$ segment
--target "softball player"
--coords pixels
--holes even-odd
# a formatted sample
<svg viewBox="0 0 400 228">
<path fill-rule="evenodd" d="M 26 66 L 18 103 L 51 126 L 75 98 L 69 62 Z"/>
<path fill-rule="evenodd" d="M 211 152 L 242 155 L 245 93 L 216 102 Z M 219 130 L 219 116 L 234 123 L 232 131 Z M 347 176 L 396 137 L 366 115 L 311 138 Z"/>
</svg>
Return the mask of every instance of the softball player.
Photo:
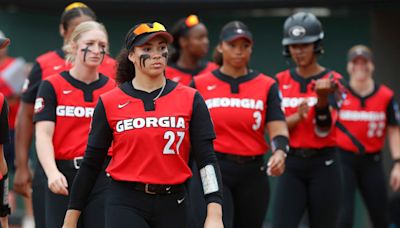
<svg viewBox="0 0 400 228">
<path fill-rule="evenodd" d="M 84 160 L 73 184 L 69 208 L 65 217 L 64 227 L 75 227 L 76 221 L 85 204 L 112 141 L 113 156 L 107 170 L 112 179 L 109 189 L 106 206 L 106 227 L 132 228 L 159 227 L 183 228 L 188 226 L 184 184 L 192 175 L 188 163 L 190 147 L 193 152 L 200 170 L 206 200 L 208 204 L 208 214 L 204 227 L 222 228 L 222 201 L 220 175 L 212 143 L 215 136 L 210 116 L 202 98 L 196 90 L 166 79 L 164 74 L 168 53 L 167 46 L 173 39 L 162 24 L 156 22 L 138 24 L 128 32 L 125 42 L 126 48 L 121 53 L 118 59 L 117 81 L 121 83 L 119 87 L 106 94 L 102 95 L 96 107 Z"/>
<path fill-rule="evenodd" d="M 217 65 L 211 62 L 204 60 L 204 58 L 207 54 L 209 49 L 209 45 L 208 32 L 206 27 L 199 19 L 196 15 L 191 15 L 178 21 L 174 26 L 171 32 L 173 36 L 174 40 L 172 44 L 174 51 L 169 60 L 169 66 L 166 67 L 166 77 L 172 80 L 187 85 L 192 81 L 193 76 L 209 72 L 217 68 Z"/>
<path fill-rule="evenodd" d="M 216 61 L 220 68 L 209 73 L 195 77 L 192 85 L 197 89 L 204 98 L 211 115 L 216 131 L 216 138 L 214 145 L 221 170 L 224 187 L 224 210 L 223 217 L 225 227 L 249 227 L 256 228 L 262 226 L 269 202 L 269 183 L 267 173 L 273 176 L 278 176 L 283 173 L 286 154 L 289 147 L 288 133 L 284 115 L 281 109 L 281 101 L 278 94 L 278 87 L 275 80 L 261 73 L 248 68 L 253 46 L 253 37 L 246 25 L 238 21 L 231 21 L 223 27 L 220 34 L 220 41 L 216 49 L 220 56 Z M 268 163 L 268 170 L 265 169 L 263 156 L 269 148 L 263 136 L 267 129 L 273 145 L 272 150 L 273 154 Z"/>
<path fill-rule="evenodd" d="M 37 58 L 25 84 L 19 109 L 17 113 L 15 135 L 16 146 L 15 151 L 15 158 L 16 170 L 13 189 L 18 193 L 27 196 L 31 194 L 31 186 L 33 191 L 32 195 L 35 223 L 37 227 L 46 228 L 44 209 L 44 193 L 47 187 L 46 177 L 39 162 L 36 165 L 34 174 L 33 183 L 29 167 L 28 168 L 29 150 L 31 144 L 33 129 L 32 121 L 34 109 L 34 104 L 40 83 L 44 79 L 51 75 L 62 72 L 71 68 L 71 64 L 66 64 L 65 59 L 65 53 L 62 49 L 59 49 L 45 53 Z M 92 21 L 96 20 L 95 14 L 89 7 L 82 3 L 76 2 L 67 6 L 61 16 L 60 27 L 60 33 L 65 42 L 69 39 L 72 32 L 79 23 L 86 21 Z M 106 55 L 98 70 L 106 76 L 115 77 L 115 61 Z"/>
<path fill-rule="evenodd" d="M 373 58 L 371 50 L 367 47 L 363 45 L 357 45 L 349 49 L 347 69 L 350 76 L 350 81 L 347 89 L 348 92 L 338 116 L 337 143 L 340 150 L 341 165 L 343 174 L 344 186 L 344 193 L 342 208 L 339 223 L 339 227 L 352 227 L 353 223 L 355 189 L 359 188 L 368 210 L 373 226 L 377 227 L 389 227 L 388 216 L 388 198 L 385 177 L 382 162 L 381 152 L 384 145 L 386 136 L 388 136 L 390 148 L 395 163 L 392 169 L 391 178 L 390 182 L 394 191 L 400 190 L 400 136 L 399 132 L 400 116 L 398 104 L 395 100 L 393 91 L 384 85 L 376 83 L 373 78 L 374 68 Z"/>
<path fill-rule="evenodd" d="M 2 228 L 8 228 L 8 216 L 10 213 L 10 209 L 8 203 L 8 170 L 6 161 L 4 155 L 3 145 L 9 143 L 9 139 L 8 116 L 8 106 L 4 95 L 0 92 L 0 154 L 1 152 L 0 159 L 0 223 Z M 0 38 L 0 50 L 8 46 L 11 41 L 7 38 Z"/>
<path fill-rule="evenodd" d="M 276 195 L 274 204 L 272 226 L 278 228 L 288 228 L 297 227 L 306 209 L 308 210 L 310 227 L 336 227 L 339 209 L 340 193 L 341 188 L 340 173 L 336 157 L 335 124 L 337 116 L 334 106 L 336 106 L 334 96 L 338 86 L 337 80 L 342 77 L 337 73 L 318 64 L 317 58 L 323 51 L 321 42 L 324 36 L 321 23 L 313 14 L 300 12 L 288 17 L 284 24 L 284 36 L 282 42 L 285 55 L 291 57 L 296 67 L 278 73 L 276 77 L 282 96 L 282 107 L 284 108 L 290 136 L 290 151 L 286 160 L 286 172 L 277 180 Z"/>
<path fill-rule="evenodd" d="M 48 188 L 45 192 L 45 203 L 46 223 L 47 227 L 61 227 L 68 204 L 68 190 L 79 168 L 85 149 L 89 127 L 94 108 L 100 95 L 114 88 L 116 84 L 113 80 L 99 73 L 97 68 L 103 60 L 108 48 L 108 40 L 106 30 L 100 23 L 92 22 L 83 22 L 77 26 L 70 36 L 70 42 L 63 47 L 68 51 L 67 60 L 71 62 L 73 66 L 69 71 L 65 71 L 48 77 L 41 83 L 35 103 L 35 113 L 34 117 L 36 137 L 36 145 L 38 156 L 48 180 Z M 104 191 L 108 184 L 108 179 L 104 172 L 97 178 L 97 183 L 90 196 L 87 200 L 88 206 L 85 210 L 83 220 L 84 227 L 104 227 Z M 108 165 L 108 160 L 105 165 Z"/>
</svg>

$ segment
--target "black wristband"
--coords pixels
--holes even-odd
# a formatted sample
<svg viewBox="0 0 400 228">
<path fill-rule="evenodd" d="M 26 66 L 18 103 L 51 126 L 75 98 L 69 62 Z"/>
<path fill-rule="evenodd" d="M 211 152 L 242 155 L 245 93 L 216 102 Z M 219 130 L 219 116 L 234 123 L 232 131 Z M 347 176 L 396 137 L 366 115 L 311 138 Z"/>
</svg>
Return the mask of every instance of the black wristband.
<svg viewBox="0 0 400 228">
<path fill-rule="evenodd" d="M 316 124 L 317 126 L 322 128 L 329 127 L 331 126 L 332 120 L 331 114 L 330 111 L 329 106 L 323 107 L 325 108 L 320 109 L 316 107 L 315 108 L 316 117 L 315 115 Z"/>
<path fill-rule="evenodd" d="M 278 150 L 281 150 L 285 152 L 286 153 L 288 153 L 290 148 L 289 145 L 289 138 L 287 136 L 279 135 L 277 136 L 275 136 L 271 141 L 271 146 L 272 152 L 274 152 Z"/>
<path fill-rule="evenodd" d="M 400 158 L 397 158 L 393 160 L 395 164 L 396 163 L 400 163 Z"/>
<path fill-rule="evenodd" d="M 8 202 L 8 174 L 7 174 L 3 176 L 3 177 L 0 181 L 0 217 L 5 217 L 11 213 Z"/>
</svg>

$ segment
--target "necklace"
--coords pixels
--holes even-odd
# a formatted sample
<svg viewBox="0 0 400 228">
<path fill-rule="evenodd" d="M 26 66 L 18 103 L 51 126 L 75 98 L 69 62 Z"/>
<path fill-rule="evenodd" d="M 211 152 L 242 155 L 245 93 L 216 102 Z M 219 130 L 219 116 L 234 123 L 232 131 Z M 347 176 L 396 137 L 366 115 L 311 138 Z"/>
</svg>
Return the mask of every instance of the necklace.
<svg viewBox="0 0 400 228">
<path fill-rule="evenodd" d="M 156 97 L 154 98 L 153 99 L 154 102 L 160 97 L 164 90 L 166 85 L 166 79 L 164 76 L 164 82 L 162 87 L 160 91 Z"/>
</svg>

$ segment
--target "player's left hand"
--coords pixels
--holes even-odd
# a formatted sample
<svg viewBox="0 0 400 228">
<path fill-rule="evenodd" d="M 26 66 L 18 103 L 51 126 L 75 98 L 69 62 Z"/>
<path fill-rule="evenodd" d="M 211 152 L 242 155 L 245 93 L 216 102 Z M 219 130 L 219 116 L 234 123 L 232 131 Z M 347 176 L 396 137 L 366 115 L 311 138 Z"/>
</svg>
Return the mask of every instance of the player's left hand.
<svg viewBox="0 0 400 228">
<path fill-rule="evenodd" d="M 278 176 L 282 175 L 285 169 L 286 152 L 285 154 L 285 152 L 281 150 L 278 150 L 274 152 L 274 153 L 270 158 L 267 165 L 267 174 L 270 176 Z"/>
<path fill-rule="evenodd" d="M 222 222 L 222 217 L 211 216 L 207 216 L 206 220 L 205 221 L 204 228 L 224 228 L 223 221 Z"/>
<path fill-rule="evenodd" d="M 400 191 L 400 163 L 396 163 L 393 167 L 391 173 L 390 180 L 390 184 L 392 188 L 392 190 L 396 192 L 396 191 Z"/>
</svg>

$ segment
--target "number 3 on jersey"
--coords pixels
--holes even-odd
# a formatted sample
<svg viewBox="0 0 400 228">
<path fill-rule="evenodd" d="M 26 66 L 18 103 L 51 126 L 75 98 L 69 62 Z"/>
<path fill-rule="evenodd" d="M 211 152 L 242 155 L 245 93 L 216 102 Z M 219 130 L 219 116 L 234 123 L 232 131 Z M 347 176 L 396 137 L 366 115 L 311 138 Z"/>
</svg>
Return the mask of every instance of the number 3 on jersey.
<svg viewBox="0 0 400 228">
<path fill-rule="evenodd" d="M 164 139 L 166 139 L 168 140 L 163 150 L 163 154 L 179 154 L 179 149 L 182 142 L 184 138 L 185 134 L 185 132 L 181 132 L 179 131 L 175 133 L 174 131 L 166 131 L 164 134 Z M 176 149 L 175 151 L 172 147 L 177 137 L 176 138 L 176 134 L 178 137 L 178 141 L 176 145 Z"/>
<path fill-rule="evenodd" d="M 255 111 L 253 114 L 254 120 L 255 118 L 255 122 L 252 126 L 252 129 L 255 131 L 259 129 L 261 127 L 262 117 L 261 112 L 259 111 Z"/>
</svg>

